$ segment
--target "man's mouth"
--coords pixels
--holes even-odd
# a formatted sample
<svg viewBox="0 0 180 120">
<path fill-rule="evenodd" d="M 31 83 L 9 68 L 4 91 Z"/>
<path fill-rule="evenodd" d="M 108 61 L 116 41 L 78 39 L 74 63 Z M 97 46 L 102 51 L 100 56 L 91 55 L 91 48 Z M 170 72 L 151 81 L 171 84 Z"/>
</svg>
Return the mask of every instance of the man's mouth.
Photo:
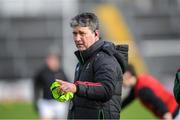
<svg viewBox="0 0 180 120">
<path fill-rule="evenodd" d="M 80 44 L 77 44 L 77 47 L 82 47 L 84 45 Z"/>
</svg>

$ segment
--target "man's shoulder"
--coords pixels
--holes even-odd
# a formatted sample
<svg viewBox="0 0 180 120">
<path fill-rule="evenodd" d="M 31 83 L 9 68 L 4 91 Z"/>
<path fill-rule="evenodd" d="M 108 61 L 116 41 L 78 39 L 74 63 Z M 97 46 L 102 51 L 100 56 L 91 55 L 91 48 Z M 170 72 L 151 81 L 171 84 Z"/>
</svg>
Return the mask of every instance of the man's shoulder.
<svg viewBox="0 0 180 120">
<path fill-rule="evenodd" d="M 94 62 L 93 60 L 95 66 L 100 66 L 98 65 L 102 66 L 100 65 L 106 65 L 117 66 L 117 64 L 119 64 L 115 57 L 112 55 L 110 55 L 103 51 L 101 51 L 97 53 L 94 58 Z"/>
<path fill-rule="evenodd" d="M 109 59 L 114 59 L 114 56 L 107 53 L 103 51 L 98 51 L 100 52 L 96 53 L 95 58 L 97 60 L 104 61 L 102 60 Z"/>
</svg>

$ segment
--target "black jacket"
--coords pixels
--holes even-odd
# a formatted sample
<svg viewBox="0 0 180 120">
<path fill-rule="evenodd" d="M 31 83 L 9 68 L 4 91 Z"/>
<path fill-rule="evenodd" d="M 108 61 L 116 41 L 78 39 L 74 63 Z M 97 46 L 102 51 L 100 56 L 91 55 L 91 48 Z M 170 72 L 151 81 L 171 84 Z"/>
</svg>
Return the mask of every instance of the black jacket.
<svg viewBox="0 0 180 120">
<path fill-rule="evenodd" d="M 55 80 L 55 78 L 58 79 L 62 79 L 66 81 L 67 81 L 67 78 L 63 70 L 61 69 L 59 69 L 59 70 L 55 72 L 49 69 L 47 65 L 46 65 L 42 68 L 35 74 L 34 79 L 34 102 L 36 103 L 39 98 L 48 99 L 53 99 L 51 95 L 50 86 Z M 42 91 L 43 95 L 42 97 L 40 93 L 41 93 Z"/>
<path fill-rule="evenodd" d="M 177 102 L 180 104 L 180 69 L 176 72 L 176 76 L 175 77 L 173 90 L 174 96 Z"/>
<path fill-rule="evenodd" d="M 119 119 L 120 117 L 120 110 L 121 96 L 122 78 L 122 74 L 125 70 L 125 69 L 127 62 L 127 50 L 128 50 L 127 46 L 120 46 L 116 47 L 114 44 L 100 40 L 99 40 L 89 48 L 83 52 L 77 51 L 75 53 L 79 61 L 79 62 L 76 68 L 75 75 L 75 83 L 77 86 L 77 91 L 73 99 L 70 104 L 69 116 L 67 116 L 71 119 L 96 119 L 100 118 L 111 119 Z"/>
</svg>

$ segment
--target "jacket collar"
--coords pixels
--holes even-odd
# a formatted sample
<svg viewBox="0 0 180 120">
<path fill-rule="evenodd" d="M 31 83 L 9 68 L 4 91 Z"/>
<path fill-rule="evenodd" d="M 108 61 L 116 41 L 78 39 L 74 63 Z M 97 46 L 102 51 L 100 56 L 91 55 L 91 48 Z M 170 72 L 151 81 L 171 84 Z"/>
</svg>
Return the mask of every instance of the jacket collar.
<svg viewBox="0 0 180 120">
<path fill-rule="evenodd" d="M 99 40 L 97 41 L 91 46 L 86 50 L 82 51 L 75 51 L 75 54 L 81 64 L 84 64 L 85 62 L 86 61 L 97 52 L 101 49 L 101 47 L 104 43 L 104 41 L 103 40 Z"/>
</svg>

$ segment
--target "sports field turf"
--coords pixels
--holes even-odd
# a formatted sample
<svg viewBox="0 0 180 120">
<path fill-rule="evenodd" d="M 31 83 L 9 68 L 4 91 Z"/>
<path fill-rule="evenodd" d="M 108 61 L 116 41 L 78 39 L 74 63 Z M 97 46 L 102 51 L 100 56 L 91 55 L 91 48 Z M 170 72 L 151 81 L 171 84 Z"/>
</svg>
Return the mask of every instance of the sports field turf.
<svg viewBox="0 0 180 120">
<path fill-rule="evenodd" d="M 4 104 L 6 103 L 1 104 L 0 102 L 0 119 L 38 119 L 37 115 L 33 108 L 32 104 L 22 103 L 8 103 Z"/>
<path fill-rule="evenodd" d="M 133 119 L 134 120 L 134 119 L 139 120 L 151 120 L 149 119 L 153 120 L 157 120 L 157 118 L 150 112 L 146 110 L 147 109 L 143 107 L 139 101 L 136 100 L 128 106 L 123 110 L 121 112 L 121 120 L 129 120 Z"/>
<path fill-rule="evenodd" d="M 32 104 L 22 103 L 0 103 L 0 119 L 38 119 L 37 113 L 35 111 Z M 144 120 L 151 119 L 155 119 L 155 117 L 153 115 L 140 105 L 139 101 L 136 101 L 129 106 L 121 112 L 121 120 L 129 120 L 133 119 L 140 120 L 138 119 Z"/>
</svg>

